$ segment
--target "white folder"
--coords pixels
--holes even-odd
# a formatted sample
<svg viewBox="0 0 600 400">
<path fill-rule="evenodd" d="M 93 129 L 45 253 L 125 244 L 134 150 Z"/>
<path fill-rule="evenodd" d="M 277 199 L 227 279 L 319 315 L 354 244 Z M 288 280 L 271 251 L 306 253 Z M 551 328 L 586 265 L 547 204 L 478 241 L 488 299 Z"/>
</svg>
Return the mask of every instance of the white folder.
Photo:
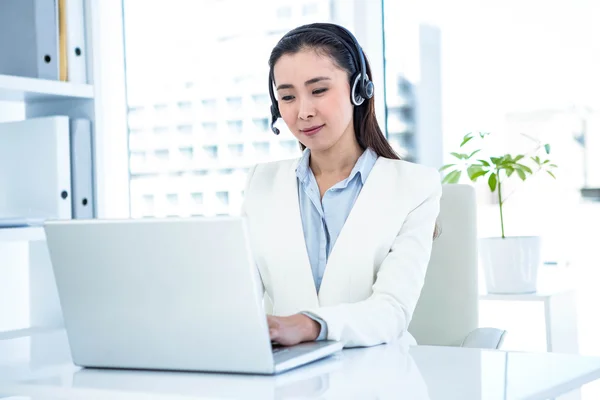
<svg viewBox="0 0 600 400">
<path fill-rule="evenodd" d="M 0 123 L 0 218 L 6 217 L 41 218 L 50 219 L 54 218 L 65 219 L 72 218 L 69 120 L 68 116 L 53 116 L 20 121 Z"/>
<path fill-rule="evenodd" d="M 91 121 L 87 119 L 70 119 L 71 173 L 71 185 L 73 218 L 80 219 L 90 219 L 95 217 L 95 206 L 93 188 L 93 164 L 92 141 L 92 134 Z"/>
<path fill-rule="evenodd" d="M 87 83 L 86 48 L 85 41 L 84 0 L 66 0 L 66 28 L 67 50 L 67 81 L 77 83 Z"/>
<path fill-rule="evenodd" d="M 58 0 L 0 0 L 0 74 L 55 80 L 59 80 L 59 41 L 58 18 Z"/>
</svg>

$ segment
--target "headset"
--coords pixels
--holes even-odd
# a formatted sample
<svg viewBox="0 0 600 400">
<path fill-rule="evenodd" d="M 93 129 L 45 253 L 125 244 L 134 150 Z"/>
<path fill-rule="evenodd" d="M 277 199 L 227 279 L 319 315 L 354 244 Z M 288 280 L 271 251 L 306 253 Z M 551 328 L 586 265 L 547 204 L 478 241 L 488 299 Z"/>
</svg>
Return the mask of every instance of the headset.
<svg viewBox="0 0 600 400">
<path fill-rule="evenodd" d="M 354 35 L 347 29 L 341 26 L 332 24 L 327 24 L 330 26 L 340 28 L 350 39 L 352 46 L 338 34 L 331 30 L 319 27 L 300 27 L 292 30 L 281 38 L 280 42 L 285 39 L 298 34 L 308 32 L 321 32 L 334 38 L 344 45 L 351 54 L 358 72 L 352 77 L 351 100 L 352 104 L 356 106 L 363 104 L 365 100 L 373 97 L 374 91 L 374 85 L 367 75 L 366 64 L 364 54 L 362 49 Z M 281 116 L 273 89 L 274 79 L 272 68 L 269 75 L 269 92 L 272 104 L 270 108 L 272 118 L 271 129 L 277 136 L 281 131 L 273 125 Z"/>
</svg>

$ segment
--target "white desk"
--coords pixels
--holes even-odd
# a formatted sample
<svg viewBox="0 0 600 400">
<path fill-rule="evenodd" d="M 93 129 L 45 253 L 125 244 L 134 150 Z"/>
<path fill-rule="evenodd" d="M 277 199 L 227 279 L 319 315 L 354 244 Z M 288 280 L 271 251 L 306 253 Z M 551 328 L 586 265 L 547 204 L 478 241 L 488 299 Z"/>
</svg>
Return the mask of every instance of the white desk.
<svg viewBox="0 0 600 400">
<path fill-rule="evenodd" d="M 572 355 L 544 353 L 533 354 L 471 349 L 421 346 L 406 348 L 396 345 L 386 345 L 363 349 L 351 349 L 329 358 L 278 376 L 260 376 L 190 373 L 80 369 L 71 363 L 66 336 L 62 330 L 19 338 L 0 340 L 0 399 L 12 396 L 36 400 L 95 399 L 210 399 L 229 398 L 258 399 L 291 398 L 364 399 L 492 400 L 517 399 L 545 399 L 558 396 L 600 378 L 600 358 L 589 358 Z"/>
</svg>

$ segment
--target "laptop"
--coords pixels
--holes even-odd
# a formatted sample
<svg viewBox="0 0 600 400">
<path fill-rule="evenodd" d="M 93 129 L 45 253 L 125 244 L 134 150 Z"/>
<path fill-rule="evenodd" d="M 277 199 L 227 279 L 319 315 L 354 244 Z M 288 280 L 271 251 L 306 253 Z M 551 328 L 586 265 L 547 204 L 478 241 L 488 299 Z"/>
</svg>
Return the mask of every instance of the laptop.
<svg viewBox="0 0 600 400">
<path fill-rule="evenodd" d="M 342 343 L 334 341 L 309 342 L 287 347 L 273 345 L 270 340 L 262 296 L 248 237 L 246 222 L 242 217 L 184 218 L 103 220 L 54 220 L 45 222 L 44 227 L 73 362 L 82 367 L 266 374 L 276 374 L 329 356 L 341 350 Z"/>
</svg>

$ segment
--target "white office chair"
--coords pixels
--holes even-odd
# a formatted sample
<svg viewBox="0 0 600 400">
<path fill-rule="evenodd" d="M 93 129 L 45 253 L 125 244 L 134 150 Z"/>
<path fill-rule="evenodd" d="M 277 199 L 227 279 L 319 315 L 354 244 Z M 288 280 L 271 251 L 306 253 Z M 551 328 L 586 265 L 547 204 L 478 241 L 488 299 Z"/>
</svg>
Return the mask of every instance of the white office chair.
<svg viewBox="0 0 600 400">
<path fill-rule="evenodd" d="M 489 348 L 496 349 L 500 347 L 504 339 L 505 331 L 493 328 L 478 329 L 478 288 L 477 213 L 475 191 L 472 186 L 459 184 L 443 185 L 440 214 L 438 220 L 442 232 L 434 242 L 424 286 L 408 330 L 415 338 L 420 345 L 435 345 Z"/>
</svg>

